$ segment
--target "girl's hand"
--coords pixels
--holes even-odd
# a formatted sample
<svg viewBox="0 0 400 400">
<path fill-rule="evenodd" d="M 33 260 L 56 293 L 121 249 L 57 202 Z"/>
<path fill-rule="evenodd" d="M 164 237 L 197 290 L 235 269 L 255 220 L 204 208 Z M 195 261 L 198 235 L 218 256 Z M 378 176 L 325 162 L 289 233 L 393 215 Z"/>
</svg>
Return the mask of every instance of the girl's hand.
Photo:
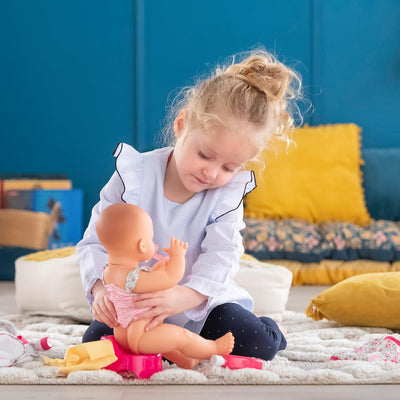
<svg viewBox="0 0 400 400">
<path fill-rule="evenodd" d="M 111 328 L 115 328 L 118 324 L 116 320 L 117 316 L 114 306 L 107 294 L 107 290 L 100 279 L 93 285 L 92 291 L 94 298 L 92 309 L 93 317 L 100 322 L 103 322 Z"/>
<path fill-rule="evenodd" d="M 147 318 L 151 319 L 150 323 L 146 326 L 145 330 L 149 330 L 164 322 L 165 318 L 182 312 L 195 307 L 207 300 L 207 296 L 201 294 L 193 289 L 183 286 L 177 285 L 171 288 L 161 291 L 140 294 L 134 297 L 134 307 L 139 308 L 150 307 L 151 309 L 135 316 L 136 320 Z"/>
</svg>

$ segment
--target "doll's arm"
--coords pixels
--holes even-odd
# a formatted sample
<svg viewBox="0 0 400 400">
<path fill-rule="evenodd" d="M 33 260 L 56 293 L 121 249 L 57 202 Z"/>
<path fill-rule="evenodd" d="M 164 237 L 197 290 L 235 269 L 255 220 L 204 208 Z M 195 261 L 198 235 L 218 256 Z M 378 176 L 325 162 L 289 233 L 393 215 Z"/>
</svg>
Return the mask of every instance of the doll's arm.
<svg viewBox="0 0 400 400">
<path fill-rule="evenodd" d="M 162 270 L 166 268 L 167 266 L 167 262 L 165 261 L 159 261 L 155 263 L 151 268 L 151 270 L 152 272 L 158 270 Z"/>
<path fill-rule="evenodd" d="M 138 280 L 134 290 L 135 293 L 141 293 L 150 292 L 167 289 L 177 284 L 182 279 L 185 268 L 185 256 L 188 244 L 172 237 L 171 236 L 170 249 L 162 249 L 169 254 L 169 258 L 168 262 L 157 263 L 156 269 L 153 268 L 150 272 L 140 271 Z"/>
</svg>

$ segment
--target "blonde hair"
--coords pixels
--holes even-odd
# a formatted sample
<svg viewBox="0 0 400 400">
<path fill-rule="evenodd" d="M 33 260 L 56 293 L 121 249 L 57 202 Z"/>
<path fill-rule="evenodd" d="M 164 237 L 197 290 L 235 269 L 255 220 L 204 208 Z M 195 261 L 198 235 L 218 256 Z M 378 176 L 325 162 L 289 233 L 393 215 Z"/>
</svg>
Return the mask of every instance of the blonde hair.
<svg viewBox="0 0 400 400">
<path fill-rule="evenodd" d="M 272 55 L 264 50 L 257 50 L 232 57 L 231 63 L 224 67 L 218 67 L 210 77 L 200 81 L 193 86 L 184 88 L 175 99 L 170 109 L 169 122 L 165 127 L 164 132 L 168 138 L 174 137 L 173 130 L 173 121 L 182 109 L 187 110 L 187 121 L 190 126 L 203 128 L 205 132 L 212 132 L 215 127 L 226 126 L 233 122 L 232 117 L 246 121 L 254 126 L 256 134 L 248 138 L 256 145 L 260 152 L 267 147 L 273 136 L 290 143 L 290 135 L 295 125 L 294 118 L 296 112 L 301 118 L 296 101 L 301 98 L 301 78 L 295 71 L 281 63 Z M 236 58 L 242 58 L 241 62 L 236 62 Z"/>
</svg>

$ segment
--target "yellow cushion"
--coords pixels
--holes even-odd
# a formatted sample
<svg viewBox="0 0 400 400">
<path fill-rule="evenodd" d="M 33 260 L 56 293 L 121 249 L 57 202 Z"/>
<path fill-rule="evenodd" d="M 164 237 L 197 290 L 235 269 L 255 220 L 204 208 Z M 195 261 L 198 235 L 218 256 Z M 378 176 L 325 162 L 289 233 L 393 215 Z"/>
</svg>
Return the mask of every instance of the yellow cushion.
<svg viewBox="0 0 400 400">
<path fill-rule="evenodd" d="M 326 290 L 316 297 L 312 299 L 308 308 L 306 309 L 305 314 L 315 320 L 319 320 L 324 318 L 335 321 L 343 325 L 381 327 L 395 329 L 400 328 L 400 272 L 389 272 L 385 273 L 379 273 L 365 274 L 352 277 L 341 282 Z"/>
<path fill-rule="evenodd" d="M 241 256 L 241 260 L 250 261 L 259 261 L 255 257 L 247 253 L 245 253 Z"/>
<path fill-rule="evenodd" d="M 261 172 L 255 168 L 258 187 L 245 198 L 245 217 L 278 219 L 299 218 L 314 223 L 339 221 L 365 225 L 371 221 L 366 207 L 362 185 L 360 142 L 360 128 L 354 124 L 337 124 L 322 126 L 301 128 L 294 131 L 293 138 L 296 145 L 291 145 L 287 151 L 280 151 L 277 156 L 273 150 L 266 150 L 263 154 L 265 161 L 265 169 Z"/>
<path fill-rule="evenodd" d="M 400 262 L 391 263 L 389 262 L 380 262 L 372 260 L 362 259 L 351 261 L 324 259 L 319 262 L 311 263 L 304 263 L 292 260 L 268 260 L 268 263 L 282 266 L 287 268 L 292 272 L 293 276 L 292 286 L 311 285 L 333 285 L 353 276 L 369 273 L 393 272 L 400 271 Z"/>
</svg>

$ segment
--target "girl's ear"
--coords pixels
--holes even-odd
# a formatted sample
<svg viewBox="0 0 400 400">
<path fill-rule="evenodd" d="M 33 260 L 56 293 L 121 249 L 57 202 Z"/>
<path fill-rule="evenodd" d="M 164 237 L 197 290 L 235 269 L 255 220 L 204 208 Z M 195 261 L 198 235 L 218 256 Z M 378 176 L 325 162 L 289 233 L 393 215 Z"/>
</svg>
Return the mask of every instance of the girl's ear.
<svg viewBox="0 0 400 400">
<path fill-rule="evenodd" d="M 187 111 L 184 109 L 182 109 L 174 121 L 174 132 L 176 137 L 179 138 L 183 133 L 185 128 L 187 116 Z"/>
</svg>

